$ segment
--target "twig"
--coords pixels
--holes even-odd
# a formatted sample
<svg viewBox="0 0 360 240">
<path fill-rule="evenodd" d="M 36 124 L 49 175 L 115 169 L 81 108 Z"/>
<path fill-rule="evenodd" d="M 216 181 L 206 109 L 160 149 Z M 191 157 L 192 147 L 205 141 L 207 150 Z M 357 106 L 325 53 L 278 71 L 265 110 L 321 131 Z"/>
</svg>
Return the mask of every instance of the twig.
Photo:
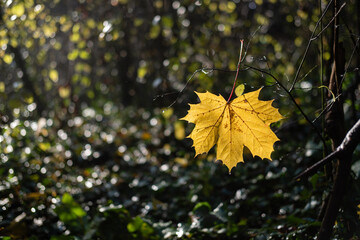
<svg viewBox="0 0 360 240">
<path fill-rule="evenodd" d="M 316 30 L 319 26 L 322 21 L 323 18 L 329 9 L 330 6 L 333 1 L 334 0 L 331 0 L 326 7 L 321 16 L 317 22 L 315 27 L 309 40 L 307 46 L 296 73 L 291 87 L 290 86 L 289 92 L 292 92 L 297 81 L 299 77 L 300 71 L 304 63 L 312 42 L 318 38 L 321 34 L 317 34 L 316 38 L 314 38 L 315 32 Z M 321 33 L 325 31 L 330 25 L 331 22 L 335 19 L 337 15 L 335 16 L 334 16 L 328 25 L 321 30 Z M 338 15 L 344 6 L 344 4 L 343 4 L 337 13 Z"/>
<path fill-rule="evenodd" d="M 357 49 L 357 48 L 360 38 L 357 38 L 356 44 L 353 51 L 352 52 L 349 60 L 344 73 L 341 80 L 341 85 L 342 85 L 349 68 L 350 64 L 355 53 Z"/>
<path fill-rule="evenodd" d="M 328 28 L 338 15 L 341 11 L 344 6 L 345 8 L 346 3 L 343 3 L 341 7 L 338 10 L 333 17 L 325 27 L 314 37 L 309 40 L 315 40 Z"/>
<path fill-rule="evenodd" d="M 339 95 L 333 99 L 332 99 L 330 104 L 327 104 L 319 114 L 312 122 L 314 123 L 321 117 L 330 110 L 333 106 L 335 101 L 339 99 L 341 95 L 341 94 Z"/>
<path fill-rule="evenodd" d="M 178 92 L 174 92 L 166 93 L 154 96 L 153 101 L 157 100 L 159 98 L 170 95 L 177 94 L 177 96 L 175 100 L 168 106 L 166 107 L 168 108 L 172 107 L 177 101 L 178 100 L 180 96 L 186 88 L 191 80 L 200 72 L 211 71 L 219 71 L 232 73 L 237 71 L 224 69 L 214 68 L 202 68 L 194 71 L 192 75 L 190 77 L 185 84 L 185 86 L 179 91 Z M 246 69 L 241 69 L 238 71 L 244 71 L 248 69 Z"/>
<path fill-rule="evenodd" d="M 293 103 L 298 109 L 307 122 L 309 123 L 316 132 L 318 136 L 321 140 L 323 144 L 323 145 L 326 149 L 326 144 L 325 140 L 322 135 L 314 124 L 303 111 L 299 105 L 297 103 L 295 99 L 292 95 L 290 91 L 288 91 L 284 85 L 272 74 L 268 72 L 261 69 L 246 65 L 245 66 L 247 67 L 254 70 L 258 71 L 267 75 L 274 79 L 279 86 L 285 91 Z"/>
<path fill-rule="evenodd" d="M 258 31 L 261 29 L 262 25 L 260 25 L 251 35 L 245 48 L 245 50 L 242 61 L 244 60 L 247 54 L 248 50 L 248 49 L 250 46 L 252 40 Z"/>
</svg>

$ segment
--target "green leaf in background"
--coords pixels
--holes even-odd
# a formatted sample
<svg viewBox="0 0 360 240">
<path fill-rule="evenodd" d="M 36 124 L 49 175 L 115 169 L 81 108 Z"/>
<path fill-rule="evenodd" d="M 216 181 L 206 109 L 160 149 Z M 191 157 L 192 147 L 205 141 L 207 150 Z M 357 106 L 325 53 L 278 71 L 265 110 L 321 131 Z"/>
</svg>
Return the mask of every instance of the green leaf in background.
<svg viewBox="0 0 360 240">
<path fill-rule="evenodd" d="M 73 221 L 76 221 L 82 218 L 82 217 L 86 216 L 86 213 L 81 207 L 73 198 L 70 194 L 66 193 L 62 196 L 61 204 L 56 208 L 55 207 L 55 211 L 62 222 L 67 223 L 73 223 Z"/>
<path fill-rule="evenodd" d="M 50 149 L 51 148 L 51 144 L 47 142 L 41 142 L 43 143 L 39 143 L 38 147 L 39 145 L 39 147 L 42 151 L 46 151 Z"/>
</svg>

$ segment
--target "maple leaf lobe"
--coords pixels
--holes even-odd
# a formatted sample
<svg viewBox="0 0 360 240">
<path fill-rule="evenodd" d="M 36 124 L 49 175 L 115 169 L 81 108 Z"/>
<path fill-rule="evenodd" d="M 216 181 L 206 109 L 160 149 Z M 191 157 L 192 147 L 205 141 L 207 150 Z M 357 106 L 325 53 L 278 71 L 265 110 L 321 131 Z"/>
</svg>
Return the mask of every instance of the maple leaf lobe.
<svg viewBox="0 0 360 240">
<path fill-rule="evenodd" d="M 243 150 L 245 145 L 255 157 L 255 154 L 261 158 L 266 158 L 271 160 L 271 155 L 274 143 L 279 140 L 270 128 L 270 124 L 283 118 L 277 109 L 272 106 L 273 100 L 263 101 L 258 99 L 261 89 L 258 90 L 244 94 L 228 102 L 220 95 L 215 95 L 209 92 L 202 93 L 196 92 L 201 102 L 197 104 L 189 104 L 190 108 L 187 115 L 181 119 L 195 124 L 194 129 L 188 137 L 193 140 L 193 147 L 195 148 L 196 156 L 203 153 L 207 153 L 216 143 L 217 147 L 217 159 L 222 161 L 230 170 L 240 162 L 244 162 L 243 157 Z"/>
</svg>

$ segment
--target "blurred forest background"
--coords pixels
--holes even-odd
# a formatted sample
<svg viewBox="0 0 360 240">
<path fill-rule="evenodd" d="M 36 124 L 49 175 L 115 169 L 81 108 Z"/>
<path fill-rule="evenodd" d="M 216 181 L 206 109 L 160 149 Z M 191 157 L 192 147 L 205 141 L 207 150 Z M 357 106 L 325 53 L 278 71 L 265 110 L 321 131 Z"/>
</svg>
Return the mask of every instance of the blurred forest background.
<svg viewBox="0 0 360 240">
<path fill-rule="evenodd" d="M 341 96 L 326 88 L 333 59 L 334 1 L 248 0 L 182 0 L 105 0 L 0 0 L 0 239 L 121 239 L 171 239 L 309 239 L 317 234 L 321 221 L 321 208 L 333 185 L 323 169 L 302 181 L 293 181 L 295 176 L 326 155 L 324 145 L 313 127 L 318 129 L 330 150 L 331 143 L 324 130 L 324 111 L 327 105 Z M 244 39 L 247 52 L 239 76 L 239 83 L 244 83 L 246 92 L 263 87 L 262 99 L 275 99 L 274 104 L 286 118 L 272 126 L 281 141 L 276 143 L 272 161 L 246 155 L 244 164 L 240 164 L 229 174 L 228 169 L 216 161 L 214 152 L 195 158 L 191 140 L 185 138 L 194 126 L 178 120 L 186 114 L 188 103 L 198 103 L 195 91 L 209 91 L 226 97 L 230 93 L 239 56 L 240 39 Z M 338 13 L 338 40 L 343 42 L 346 71 L 342 81 L 343 91 L 341 95 L 346 130 L 359 119 L 360 8 L 357 0 L 347 0 Z M 350 180 L 334 230 L 334 237 L 360 239 L 360 168 L 359 151 L 355 151 Z M 280 88 L 272 77 L 262 71 L 273 74 L 288 90 L 298 78 L 291 94 L 313 125 L 309 124 L 284 89 Z M 331 91 L 335 97 L 324 98 Z"/>
</svg>

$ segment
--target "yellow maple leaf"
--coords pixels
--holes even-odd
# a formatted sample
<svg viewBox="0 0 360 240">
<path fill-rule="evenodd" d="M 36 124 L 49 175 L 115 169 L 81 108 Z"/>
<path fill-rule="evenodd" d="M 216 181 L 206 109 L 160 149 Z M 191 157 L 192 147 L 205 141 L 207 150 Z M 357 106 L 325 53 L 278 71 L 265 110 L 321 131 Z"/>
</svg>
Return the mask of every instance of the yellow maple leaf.
<svg viewBox="0 0 360 240">
<path fill-rule="evenodd" d="M 228 102 L 220 95 L 218 96 L 208 92 L 204 93 L 195 92 L 200 99 L 200 103 L 196 104 L 190 104 L 190 109 L 187 115 L 181 119 L 195 124 L 194 129 L 188 137 L 193 140 L 193 147 L 195 147 L 196 155 L 207 153 L 217 143 L 217 159 L 222 161 L 229 168 L 229 172 L 239 162 L 244 162 L 243 157 L 244 145 L 248 148 L 254 156 L 256 155 L 262 158 L 266 158 L 271 160 L 271 155 L 274 143 L 279 140 L 270 127 L 270 124 L 283 118 L 277 109 L 272 106 L 273 100 L 267 101 L 258 100 L 259 94 L 261 89 L 240 96 L 229 102 Z"/>
</svg>

